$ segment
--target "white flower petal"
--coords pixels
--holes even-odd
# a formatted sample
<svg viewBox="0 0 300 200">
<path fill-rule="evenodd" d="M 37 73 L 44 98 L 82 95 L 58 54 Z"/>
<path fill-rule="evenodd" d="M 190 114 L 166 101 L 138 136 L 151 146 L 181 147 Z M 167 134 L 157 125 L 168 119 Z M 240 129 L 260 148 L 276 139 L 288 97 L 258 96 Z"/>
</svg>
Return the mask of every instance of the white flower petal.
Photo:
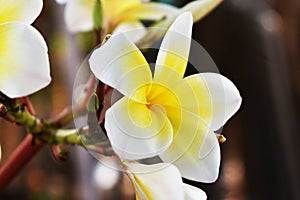
<svg viewBox="0 0 300 200">
<path fill-rule="evenodd" d="M 183 183 L 180 174 L 178 170 L 175 166 L 169 164 L 163 163 L 156 164 L 152 165 L 146 165 L 135 163 L 128 163 L 128 167 L 132 174 L 131 175 L 129 171 L 129 176 L 133 183 L 137 194 L 137 199 L 153 199 L 158 200 L 162 199 L 183 200 L 184 198 Z"/>
<path fill-rule="evenodd" d="M 168 17 L 172 15 L 178 11 L 179 9 L 171 5 L 162 3 L 152 2 L 145 2 L 131 8 L 127 8 L 127 12 L 122 13 L 121 19 L 122 17 L 122 21 L 133 20 L 141 19 L 144 20 L 158 20 L 163 18 L 164 17 Z"/>
<path fill-rule="evenodd" d="M 180 13 L 186 12 L 188 11 L 192 12 L 194 21 L 195 22 L 199 21 L 202 18 L 212 11 L 215 7 L 219 5 L 223 0 L 195 0 L 197 1 L 193 1 L 187 4 L 183 7 L 180 9 Z"/>
<path fill-rule="evenodd" d="M 166 108 L 167 112 L 171 112 L 174 114 L 168 114 L 168 117 L 174 127 L 174 123 L 178 127 L 176 132 L 174 131 L 175 138 L 174 138 L 170 147 L 160 155 L 161 159 L 165 162 L 172 163 L 177 167 L 178 167 L 183 177 L 191 180 L 203 182 L 213 182 L 217 179 L 219 170 L 220 160 L 220 151 L 218 141 L 214 133 L 210 132 L 205 122 L 204 122 L 196 115 L 190 112 L 181 109 L 181 113 L 176 112 L 176 109 Z"/>
<path fill-rule="evenodd" d="M 197 115 L 206 122 L 211 130 L 215 131 L 224 125 L 227 121 L 239 108 L 241 104 L 241 98 L 239 92 L 235 86 L 230 80 L 223 76 L 219 74 L 213 73 L 200 73 L 185 78 L 179 81 L 170 88 L 176 95 L 180 102 L 180 106 L 184 109 Z"/>
<path fill-rule="evenodd" d="M 154 24 L 148 30 L 148 32 L 145 37 L 144 37 L 136 44 L 139 46 L 148 46 L 148 45 L 153 43 L 153 41 L 160 39 L 164 35 L 166 31 L 171 25 L 177 17 L 186 12 L 191 12 L 193 16 L 193 21 L 196 22 L 203 18 L 205 16 L 210 12 L 223 1 L 221 0 L 195 0 L 197 1 L 192 1 L 181 8 L 175 13 L 164 20 L 162 20 Z"/>
<path fill-rule="evenodd" d="M 57 0 L 55 1 L 59 4 L 64 4 L 68 2 L 68 0 Z"/>
<path fill-rule="evenodd" d="M 198 79 L 198 78 L 202 79 L 206 82 L 207 88 L 211 96 L 212 106 L 213 107 L 212 120 L 210 125 L 210 129 L 215 131 L 222 127 L 237 111 L 241 105 L 242 99 L 238 90 L 234 84 L 227 78 L 219 74 L 213 73 L 202 73 L 197 75 L 186 78 L 189 79 Z"/>
<path fill-rule="evenodd" d="M 196 187 L 194 187 L 190 185 L 183 183 L 183 185 L 185 196 L 185 200 L 206 200 L 207 198 L 207 197 L 206 193 L 202 190 Z"/>
<path fill-rule="evenodd" d="M 65 10 L 64 16 L 67 27 L 70 32 L 75 32 L 88 31 L 93 29 L 93 11 L 94 1 L 88 0 L 69 0 L 66 5 Z"/>
<path fill-rule="evenodd" d="M 43 5 L 43 1 L 41 0 L 0 0 L 0 24 L 2 23 L 16 21 L 22 22 L 30 24 L 38 17 L 42 9 Z"/>
<path fill-rule="evenodd" d="M 190 48 L 192 29 L 193 21 L 191 13 L 187 12 L 182 14 L 176 19 L 167 32 L 162 42 L 158 55 L 156 63 L 154 77 L 154 81 L 169 86 L 178 81 L 181 80 L 185 72 L 186 67 L 188 60 Z M 171 70 L 174 73 L 170 73 Z"/>
<path fill-rule="evenodd" d="M 121 34 L 117 34 L 112 36 L 103 46 L 95 50 L 92 54 L 89 60 L 91 70 L 92 70 L 96 77 L 106 84 L 116 89 L 123 94 L 128 97 L 138 102 L 147 103 L 146 96 L 148 89 L 146 86 L 152 82 L 152 77 L 150 69 L 146 60 L 143 55 L 135 45 L 127 39 L 125 35 Z M 143 86 L 145 90 L 139 90 L 139 93 L 136 91 Z"/>
<path fill-rule="evenodd" d="M 48 85 L 51 80 L 49 63 L 47 51 L 47 46 L 42 36 L 36 29 L 29 25 L 17 22 L 10 23 L 7 23 L 0 25 L 0 78 L 0 91 L 12 98 L 15 98 L 28 95 L 33 93 Z"/>
<path fill-rule="evenodd" d="M 131 41 L 134 43 L 140 40 L 146 33 L 146 29 L 141 22 L 137 21 L 133 21 L 129 22 L 126 22 L 122 23 L 116 27 L 113 33 L 113 34 L 122 33 Z"/>
<path fill-rule="evenodd" d="M 156 156 L 168 148 L 172 140 L 173 134 L 172 126 L 166 116 L 164 112 L 160 106 L 152 106 L 150 109 L 145 105 L 132 101 L 125 97 L 114 104 L 111 108 L 107 110 L 106 114 L 105 127 L 112 146 L 116 153 L 123 159 L 133 160 L 146 158 Z"/>
</svg>

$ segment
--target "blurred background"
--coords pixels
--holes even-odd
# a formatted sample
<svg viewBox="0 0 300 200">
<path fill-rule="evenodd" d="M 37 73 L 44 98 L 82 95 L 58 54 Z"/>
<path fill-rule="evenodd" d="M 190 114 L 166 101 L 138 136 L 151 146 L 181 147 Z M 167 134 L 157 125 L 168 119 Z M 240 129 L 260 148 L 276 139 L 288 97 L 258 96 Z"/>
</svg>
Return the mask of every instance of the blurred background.
<svg viewBox="0 0 300 200">
<path fill-rule="evenodd" d="M 294 200 L 300 199 L 300 161 L 299 157 L 300 147 L 299 125 L 300 121 L 300 55 L 300 0 L 226 0 L 206 17 L 194 26 L 193 38 L 201 44 L 209 53 L 217 65 L 221 73 L 233 81 L 240 91 L 243 101 L 242 107 L 234 117 L 224 126 L 223 133 L 228 140 L 222 146 L 222 159 L 220 175 L 216 183 L 212 184 L 202 184 L 183 180 L 205 190 L 209 200 L 285 199 Z M 53 159 L 50 152 L 50 148 L 45 147 L 42 151 L 37 154 L 14 181 L 5 190 L 0 192 L 0 199 L 7 200 L 21 199 L 28 200 L 55 200 L 134 199 L 134 192 L 130 182 L 122 174 L 106 168 L 94 159 L 83 149 L 79 147 L 70 147 L 71 157 L 67 162 L 58 162 Z M 53 78 L 51 86 L 32 96 L 33 102 L 37 109 L 38 116 L 42 118 L 50 118 L 60 111 L 71 102 L 71 90 L 77 69 L 85 57 L 93 48 L 93 36 L 90 32 L 71 36 L 66 30 L 63 19 L 63 6 L 57 4 L 53 1 L 44 1 L 44 8 L 42 14 L 34 24 L 44 36 L 48 44 Z M 2 159 L 0 166 L 4 163 L 25 135 L 24 130 L 17 126 L 11 125 L 0 118 L 0 143 L 2 147 Z M 182 0 L 164 0 L 163 2 L 181 6 L 189 2 Z"/>
</svg>

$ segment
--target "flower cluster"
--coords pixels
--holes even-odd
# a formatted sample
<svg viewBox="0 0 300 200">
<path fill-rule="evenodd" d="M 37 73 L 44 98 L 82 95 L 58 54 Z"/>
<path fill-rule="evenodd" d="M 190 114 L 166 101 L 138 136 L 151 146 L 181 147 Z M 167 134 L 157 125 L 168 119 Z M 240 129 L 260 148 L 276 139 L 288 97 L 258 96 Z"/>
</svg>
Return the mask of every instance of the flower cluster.
<svg viewBox="0 0 300 200">
<path fill-rule="evenodd" d="M 137 0 L 56 0 L 60 3 L 65 3 L 65 22 L 70 32 L 94 31 L 103 38 L 105 34 L 113 34 L 100 47 L 94 50 L 89 58 L 90 68 L 93 74 L 90 86 L 84 102 L 88 102 L 95 84 L 94 76 L 106 85 L 118 91 L 122 96 L 105 109 L 105 128 L 114 153 L 133 184 L 136 194 L 136 199 L 206 199 L 206 194 L 200 189 L 183 183 L 182 177 L 195 181 L 210 183 L 217 180 L 221 156 L 219 143 L 215 131 L 219 130 L 239 108 L 241 104 L 241 98 L 238 90 L 230 80 L 220 74 L 212 73 L 200 73 L 184 77 L 190 53 L 193 23 L 199 20 L 219 4 L 221 0 L 195 0 L 181 8 L 161 3 Z M 59 117 L 60 121 L 56 120 L 45 123 L 36 117 L 25 97 L 47 86 L 51 80 L 47 45 L 41 34 L 31 25 L 42 11 L 43 0 L 0 0 L 0 95 L 1 117 L 26 127 L 28 131 L 37 136 L 42 142 L 56 145 L 62 143 L 84 145 L 78 138 L 77 131 L 58 129 L 67 124 L 70 117 L 63 112 Z M 157 57 L 153 74 L 148 62 L 138 47 L 137 42 L 153 42 L 164 35 Z M 155 22 L 149 26 L 159 28 L 161 32 L 154 32 L 143 24 L 143 20 Z M 161 161 L 153 164 L 143 164 L 142 159 L 150 159 L 154 157 Z M 137 35 L 129 31 L 136 29 L 143 30 Z M 85 109 L 85 105 L 76 107 L 79 110 Z"/>
</svg>

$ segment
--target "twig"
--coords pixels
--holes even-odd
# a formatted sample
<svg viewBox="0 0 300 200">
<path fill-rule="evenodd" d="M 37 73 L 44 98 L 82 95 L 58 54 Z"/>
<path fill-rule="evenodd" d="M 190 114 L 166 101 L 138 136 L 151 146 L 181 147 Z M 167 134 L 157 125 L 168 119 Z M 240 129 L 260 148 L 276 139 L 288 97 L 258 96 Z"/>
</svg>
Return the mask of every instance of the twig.
<svg viewBox="0 0 300 200">
<path fill-rule="evenodd" d="M 4 189 L 17 175 L 19 172 L 31 159 L 43 146 L 43 143 L 37 142 L 36 141 L 34 145 L 32 145 L 33 137 L 30 133 L 26 137 L 19 145 L 14 151 L 13 153 L 8 160 L 0 169 L 0 191 Z"/>
<path fill-rule="evenodd" d="M 28 96 L 24 96 L 26 97 L 22 97 L 21 99 L 25 104 L 26 107 L 28 111 L 31 115 L 36 115 L 36 112 L 34 107 L 31 101 Z"/>
<path fill-rule="evenodd" d="M 66 125 L 74 120 L 74 117 L 73 112 L 76 116 L 80 116 L 85 113 L 86 109 L 86 106 L 89 99 L 94 90 L 96 81 L 94 75 L 91 75 L 88 82 L 88 87 L 85 95 L 83 100 L 77 105 L 72 109 L 72 107 L 70 106 L 65 107 L 63 111 L 62 111 L 54 118 L 49 120 L 50 127 L 51 126 L 56 128 L 60 128 Z"/>
<path fill-rule="evenodd" d="M 0 168 L 0 190 L 4 189 L 17 175 L 19 172 L 31 159 L 44 145 L 45 144 L 40 141 L 36 141 L 33 135 L 29 134 L 25 137 L 25 138 L 18 146 L 14 151 L 12 155 L 10 156 L 8 161 Z M 34 115 L 36 114 L 35 110 L 29 98 L 30 97 L 24 97 L 20 99 L 25 103 L 25 105 L 27 110 L 29 114 Z M 6 114 L 6 116 L 10 116 L 8 115 Z"/>
</svg>

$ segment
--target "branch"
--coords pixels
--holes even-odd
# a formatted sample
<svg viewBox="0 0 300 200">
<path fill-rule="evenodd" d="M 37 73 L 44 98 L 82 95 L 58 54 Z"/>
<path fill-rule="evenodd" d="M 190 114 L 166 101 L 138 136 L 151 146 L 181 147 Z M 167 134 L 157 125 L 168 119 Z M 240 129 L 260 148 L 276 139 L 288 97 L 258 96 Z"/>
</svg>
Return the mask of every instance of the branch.
<svg viewBox="0 0 300 200">
<path fill-rule="evenodd" d="M 31 159 L 43 146 L 43 143 L 37 142 L 36 141 L 34 145 L 32 145 L 32 143 L 34 139 L 32 135 L 28 134 L 24 140 L 19 145 L 15 150 L 8 160 L 0 169 L 0 191 L 4 189 L 17 175 L 19 172 Z"/>
</svg>

